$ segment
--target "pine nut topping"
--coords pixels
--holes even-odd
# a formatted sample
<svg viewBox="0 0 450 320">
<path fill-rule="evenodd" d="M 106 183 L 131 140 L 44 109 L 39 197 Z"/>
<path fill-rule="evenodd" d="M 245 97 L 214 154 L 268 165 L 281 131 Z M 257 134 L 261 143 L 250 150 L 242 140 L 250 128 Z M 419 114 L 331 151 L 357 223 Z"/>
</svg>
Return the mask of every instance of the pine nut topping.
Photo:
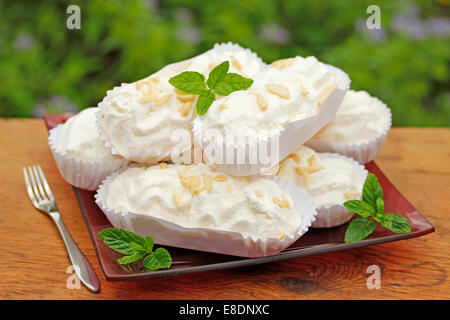
<svg viewBox="0 0 450 320">
<path fill-rule="evenodd" d="M 206 190 L 210 193 L 213 189 L 213 179 L 211 175 L 204 173 L 200 175 L 192 176 L 187 176 L 187 169 L 178 172 L 179 176 L 180 182 L 183 186 L 190 190 L 193 195 L 198 195 L 202 192 Z"/>
<path fill-rule="evenodd" d="M 299 88 L 300 86 L 300 91 L 302 96 L 306 96 L 309 95 L 310 92 L 302 85 L 300 83 Z"/>
<path fill-rule="evenodd" d="M 312 166 L 318 166 L 318 161 L 316 155 L 311 155 L 308 159 L 308 161 L 307 159 L 309 165 Z"/>
<path fill-rule="evenodd" d="M 324 167 L 318 166 L 314 166 L 312 167 L 299 167 L 295 168 L 296 173 L 299 175 L 312 174 L 321 170 Z"/>
<path fill-rule="evenodd" d="M 290 208 L 290 206 L 287 200 L 281 200 L 280 198 L 276 197 L 274 197 L 273 200 L 273 202 L 281 208 L 291 209 Z"/>
<path fill-rule="evenodd" d="M 213 180 L 211 175 L 207 174 L 202 174 L 203 180 L 203 182 L 207 191 L 210 192 L 213 190 Z"/>
<path fill-rule="evenodd" d="M 221 104 L 219 107 L 219 108 L 222 112 L 223 110 L 228 109 L 229 105 L 227 104 Z"/>
<path fill-rule="evenodd" d="M 290 157 L 297 163 L 300 163 L 301 160 L 298 154 L 294 153 L 289 156 Z"/>
<path fill-rule="evenodd" d="M 259 190 L 255 189 L 254 191 L 256 196 L 260 198 L 263 197 L 263 192 Z"/>
<path fill-rule="evenodd" d="M 153 83 L 151 84 L 147 84 L 147 91 L 145 91 L 142 93 L 146 96 L 155 96 L 157 95 L 157 91 L 154 84 Z"/>
<path fill-rule="evenodd" d="M 176 192 L 174 192 L 173 195 L 173 201 L 177 207 L 181 207 L 183 205 L 183 201 L 180 195 Z"/>
<path fill-rule="evenodd" d="M 356 189 L 352 189 L 352 190 L 345 192 L 344 195 L 347 200 L 356 198 L 360 197 L 361 193 Z"/>
<path fill-rule="evenodd" d="M 144 96 L 138 99 L 138 103 L 143 104 L 151 102 L 154 102 L 155 101 L 154 97 L 150 96 L 145 96 L 144 94 Z"/>
<path fill-rule="evenodd" d="M 168 93 L 170 94 L 165 94 L 165 95 L 157 99 L 155 102 L 156 105 L 159 106 L 166 104 L 171 98 L 172 96 L 172 94 Z"/>
<path fill-rule="evenodd" d="M 195 96 L 193 95 L 177 95 L 177 100 L 179 100 L 181 102 L 188 102 L 193 101 L 195 100 Z"/>
<path fill-rule="evenodd" d="M 201 180 L 199 176 L 191 176 L 189 179 L 190 189 L 193 191 L 197 191 L 201 189 Z"/>
<path fill-rule="evenodd" d="M 332 93 L 338 86 L 338 84 L 336 83 L 332 83 L 327 86 L 320 92 L 319 97 L 319 108 L 325 100 L 331 92 Z"/>
<path fill-rule="evenodd" d="M 178 107 L 178 112 L 184 117 L 188 116 L 189 113 L 192 107 L 192 102 L 186 102 L 182 104 Z"/>
<path fill-rule="evenodd" d="M 167 163 L 163 162 L 159 164 L 160 169 L 165 169 L 169 167 Z"/>
<path fill-rule="evenodd" d="M 285 58 L 287 59 L 282 59 L 274 61 L 271 65 L 276 68 L 276 69 L 281 70 L 287 67 L 292 65 L 294 62 L 294 58 Z"/>
<path fill-rule="evenodd" d="M 283 240 L 285 238 L 286 234 L 284 233 L 282 233 L 277 236 L 277 237 L 279 240 Z"/>
<path fill-rule="evenodd" d="M 268 106 L 267 102 L 264 98 L 260 93 L 256 93 L 255 95 L 256 97 L 258 106 L 261 111 L 262 111 L 266 110 Z"/>
<path fill-rule="evenodd" d="M 265 87 L 267 91 L 273 94 L 278 96 L 283 99 L 288 99 L 291 97 L 287 88 L 281 85 L 275 84 L 266 84 Z"/>
<path fill-rule="evenodd" d="M 145 83 L 141 80 L 140 80 L 136 82 L 136 89 L 139 90 L 141 89 L 144 84 Z"/>
<path fill-rule="evenodd" d="M 242 66 L 234 56 L 231 56 L 231 63 L 234 68 L 241 72 L 242 72 Z"/>
<path fill-rule="evenodd" d="M 228 184 L 226 188 L 226 190 L 229 194 L 230 193 L 233 191 L 233 185 L 232 184 Z"/>
<path fill-rule="evenodd" d="M 214 177 L 214 180 L 220 182 L 228 181 L 226 180 L 228 179 L 227 176 L 223 175 L 218 175 Z"/>
</svg>

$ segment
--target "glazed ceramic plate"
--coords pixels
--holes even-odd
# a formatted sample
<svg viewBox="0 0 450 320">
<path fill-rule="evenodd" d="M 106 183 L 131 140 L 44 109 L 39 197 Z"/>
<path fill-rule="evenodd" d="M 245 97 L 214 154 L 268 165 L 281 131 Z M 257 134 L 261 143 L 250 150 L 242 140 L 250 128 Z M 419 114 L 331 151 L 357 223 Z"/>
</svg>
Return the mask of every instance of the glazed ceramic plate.
<svg viewBox="0 0 450 320">
<path fill-rule="evenodd" d="M 143 270 L 142 265 L 133 264 L 126 267 L 119 265 L 116 261 L 119 256 L 102 243 L 96 234 L 103 229 L 112 226 L 95 202 L 95 191 L 88 191 L 72 187 L 76 196 L 90 235 L 103 273 L 108 280 L 132 280 L 223 269 L 261 264 L 276 261 L 356 248 L 417 237 L 433 232 L 434 228 L 408 201 L 391 183 L 374 162 L 366 163 L 366 169 L 377 176 L 384 191 L 385 211 L 398 213 L 408 219 L 411 225 L 412 233 L 404 234 L 396 234 L 380 226 L 367 238 L 361 241 L 353 243 L 344 243 L 344 237 L 347 224 L 338 227 L 326 229 L 311 229 L 295 243 L 277 255 L 259 258 L 246 258 L 168 247 L 173 259 L 173 263 L 170 269 L 148 272 Z M 70 115 L 47 115 L 43 118 L 49 130 L 60 123 L 64 123 Z"/>
</svg>

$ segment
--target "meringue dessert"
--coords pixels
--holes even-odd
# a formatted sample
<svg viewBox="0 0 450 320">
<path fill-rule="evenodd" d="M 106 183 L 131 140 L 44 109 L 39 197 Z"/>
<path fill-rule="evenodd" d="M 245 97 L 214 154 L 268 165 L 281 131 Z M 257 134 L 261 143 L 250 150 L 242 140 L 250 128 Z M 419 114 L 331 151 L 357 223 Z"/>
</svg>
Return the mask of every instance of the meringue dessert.
<svg viewBox="0 0 450 320">
<path fill-rule="evenodd" d="M 105 199 L 105 204 L 108 209 L 114 209 L 123 215 L 129 212 L 145 216 L 150 216 L 168 221 L 185 228 L 201 228 L 241 233 L 245 238 L 260 239 L 277 238 L 281 240 L 286 236 L 292 237 L 300 228 L 302 221 L 300 215 L 293 206 L 293 200 L 290 194 L 282 190 L 276 182 L 262 177 L 233 177 L 213 170 L 205 164 L 199 164 L 187 166 L 162 164 L 146 168 L 129 168 L 114 178 L 108 183 Z"/>
<path fill-rule="evenodd" d="M 99 108 L 91 107 L 83 110 L 77 114 L 71 117 L 63 124 L 58 137 L 55 142 L 55 146 L 57 151 L 66 156 L 73 157 L 78 160 L 91 162 L 112 161 L 122 157 L 114 155 L 104 144 L 97 131 L 96 120 L 95 115 Z"/>
<path fill-rule="evenodd" d="M 97 130 L 95 115 L 99 108 L 88 108 L 71 117 L 63 124 L 61 124 L 51 130 L 48 140 L 52 153 L 59 171 L 66 181 L 79 188 L 89 190 L 95 190 L 105 177 L 128 164 L 128 161 L 120 156 L 112 154 L 110 149 L 105 146 Z"/>
<path fill-rule="evenodd" d="M 316 134 L 312 139 L 323 140 L 338 144 L 359 144 L 366 143 L 387 132 L 391 122 L 390 112 L 388 112 L 386 105 L 376 98 L 371 96 L 365 91 L 359 91 L 349 90 L 345 96 L 343 101 L 334 119 Z"/>
<path fill-rule="evenodd" d="M 196 115 L 196 101 L 198 96 L 185 93 L 173 87 L 168 81 L 172 77 L 184 71 L 196 71 L 207 76 L 210 71 L 223 61 L 230 61 L 230 71 L 249 77 L 254 77 L 262 71 L 266 66 L 256 54 L 235 44 L 216 44 L 213 49 L 193 58 L 169 65 L 146 78 L 133 83 L 124 83 L 120 86 L 108 91 L 106 96 L 99 104 L 98 124 L 106 144 L 112 148 L 113 152 L 121 155 L 130 160 L 152 164 L 161 161 L 170 159 L 172 149 L 177 146 L 178 142 L 172 140 L 173 133 L 178 129 L 184 129 L 188 131 L 192 129 L 191 122 Z M 181 146 L 180 151 L 185 150 L 191 146 L 192 140 L 191 143 Z"/>
<path fill-rule="evenodd" d="M 302 146 L 279 164 L 278 176 L 306 189 L 313 199 L 317 208 L 328 208 L 335 205 L 342 205 L 346 201 L 354 199 L 358 199 L 361 197 L 363 185 L 367 174 L 363 168 L 356 169 L 356 164 L 353 160 L 340 156 L 333 156 L 333 154 L 320 154 L 305 146 Z"/>
<path fill-rule="evenodd" d="M 315 115 L 329 94 L 338 88 L 336 76 L 327 65 L 322 63 L 312 56 L 305 58 L 297 57 L 275 61 L 265 70 L 256 76 L 253 83 L 248 90 L 235 91 L 228 95 L 214 101 L 206 114 L 202 118 L 202 127 L 204 132 L 210 129 L 216 129 L 225 135 L 233 135 L 240 134 L 244 135 L 255 134 L 259 136 L 270 136 L 281 131 L 291 122 L 303 119 Z"/>
</svg>

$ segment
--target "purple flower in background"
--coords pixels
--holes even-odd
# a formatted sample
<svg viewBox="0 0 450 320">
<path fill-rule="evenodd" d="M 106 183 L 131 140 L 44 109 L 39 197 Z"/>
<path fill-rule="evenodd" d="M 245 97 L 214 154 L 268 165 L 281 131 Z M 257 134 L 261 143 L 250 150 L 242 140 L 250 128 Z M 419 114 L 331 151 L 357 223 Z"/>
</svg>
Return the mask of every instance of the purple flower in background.
<svg viewBox="0 0 450 320">
<path fill-rule="evenodd" d="M 193 16 L 191 11 L 185 8 L 179 8 L 175 10 L 174 11 L 174 17 L 177 22 L 181 24 L 192 24 L 193 20 Z"/>
<path fill-rule="evenodd" d="M 195 44 L 199 43 L 202 39 L 202 33 L 200 29 L 195 27 L 185 26 L 184 27 L 180 27 L 177 31 L 177 35 L 178 39 Z"/>
<path fill-rule="evenodd" d="M 157 10 L 159 5 L 158 1 L 156 0 L 144 0 L 143 2 L 144 6 L 151 10 Z"/>
<path fill-rule="evenodd" d="M 397 14 L 392 20 L 391 26 L 394 31 L 404 33 L 411 39 L 420 39 L 431 36 L 445 37 L 450 35 L 450 20 L 446 17 L 435 17 L 427 19 L 422 19 L 420 16 L 420 9 L 416 5 L 411 4 L 407 8 L 404 13 Z"/>
<path fill-rule="evenodd" d="M 371 41 L 376 42 L 381 42 L 385 40 L 387 36 L 386 31 L 384 28 L 376 29 L 368 29 L 367 27 L 366 20 L 365 18 L 361 18 L 356 21 L 355 25 L 355 29 L 360 32 L 364 33 L 368 35 Z"/>
<path fill-rule="evenodd" d="M 34 42 L 34 37 L 30 34 L 25 32 L 21 32 L 16 38 L 14 42 L 14 46 L 16 50 L 20 51 L 24 51 L 27 50 L 33 46 Z"/>
<path fill-rule="evenodd" d="M 201 29 L 194 26 L 193 23 L 193 15 L 191 11 L 185 8 L 180 8 L 175 10 L 174 15 L 175 19 L 179 25 L 176 31 L 176 35 L 178 39 L 188 42 L 192 44 L 196 44 L 200 42 L 203 38 Z"/>
<path fill-rule="evenodd" d="M 262 30 L 261 28 L 260 35 L 261 39 L 265 41 L 270 43 L 281 44 L 285 44 L 289 41 L 290 35 L 288 31 L 281 26 L 277 24 L 273 23 L 269 23 L 271 24 L 267 24 L 263 25 Z"/>
</svg>

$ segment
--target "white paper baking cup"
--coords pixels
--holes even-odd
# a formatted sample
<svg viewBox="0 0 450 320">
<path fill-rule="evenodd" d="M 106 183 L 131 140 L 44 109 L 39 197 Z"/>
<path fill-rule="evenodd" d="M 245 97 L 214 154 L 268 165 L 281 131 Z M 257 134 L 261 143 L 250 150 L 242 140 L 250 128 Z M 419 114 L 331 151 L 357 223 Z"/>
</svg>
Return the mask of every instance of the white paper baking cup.
<svg viewBox="0 0 450 320">
<path fill-rule="evenodd" d="M 327 65 L 336 76 L 338 86 L 325 100 L 316 115 L 289 123 L 281 132 L 266 139 L 255 139 L 256 143 L 252 144 L 237 145 L 232 145 L 209 140 L 204 137 L 203 128 L 202 117 L 198 116 L 192 121 L 193 129 L 194 139 L 203 149 L 208 148 L 211 150 L 221 150 L 225 154 L 244 154 L 244 164 L 237 163 L 236 156 L 225 163 L 215 163 L 208 159 L 208 163 L 212 165 L 221 171 L 231 175 L 242 176 L 258 175 L 268 170 L 297 149 L 328 123 L 333 119 L 350 85 L 350 79 L 346 73 L 339 69 L 333 66 Z M 271 150 L 272 141 L 279 141 L 278 148 L 278 155 L 272 157 L 273 161 L 269 165 L 265 163 L 261 163 L 258 156 L 256 163 L 251 163 L 251 155 L 258 154 L 258 150 Z"/>
<path fill-rule="evenodd" d="M 127 165 L 128 161 L 125 159 L 117 157 L 118 159 L 102 161 L 83 161 L 71 156 L 65 155 L 59 151 L 56 146 L 56 142 L 61 132 L 63 124 L 61 124 L 49 131 L 48 142 L 52 153 L 59 171 L 65 180 L 72 185 L 85 190 L 96 190 L 97 188 L 106 177 L 115 171 Z"/>
<path fill-rule="evenodd" d="M 156 243 L 163 245 L 244 257 L 262 257 L 277 254 L 300 238 L 308 229 L 314 220 L 317 213 L 313 200 L 305 190 L 287 181 L 277 177 L 273 178 L 283 190 L 291 194 L 294 204 L 302 219 L 297 231 L 292 237 L 286 235 L 281 241 L 277 238 L 259 239 L 254 239 L 237 232 L 226 231 L 202 228 L 186 228 L 168 221 L 148 215 L 138 214 L 128 212 L 122 213 L 106 206 L 106 199 L 109 185 L 119 174 L 114 173 L 103 181 L 95 196 L 97 204 L 114 227 L 128 230 L 144 236 L 148 235 L 153 237 Z"/>
<path fill-rule="evenodd" d="M 354 213 L 345 208 L 344 204 L 336 204 L 329 206 L 319 206 L 315 209 L 317 209 L 318 213 L 315 220 L 312 225 L 313 228 L 328 228 L 338 226 L 343 224 L 349 221 L 354 215 Z M 362 184 L 365 182 L 368 172 L 363 165 L 357 162 L 353 159 L 339 154 L 333 153 L 317 153 L 320 159 L 327 158 L 333 158 L 342 159 L 347 161 L 351 164 L 358 176 Z"/>
<path fill-rule="evenodd" d="M 304 144 L 318 152 L 335 152 L 350 157 L 363 164 L 367 163 L 374 159 L 380 151 L 383 145 L 392 124 L 392 115 L 391 111 L 387 106 L 387 105 L 377 98 L 373 97 L 378 100 L 379 105 L 382 106 L 383 115 L 389 119 L 386 126 L 379 135 L 368 141 L 363 143 L 334 143 L 326 140 L 316 139 L 310 139 Z"/>
</svg>

